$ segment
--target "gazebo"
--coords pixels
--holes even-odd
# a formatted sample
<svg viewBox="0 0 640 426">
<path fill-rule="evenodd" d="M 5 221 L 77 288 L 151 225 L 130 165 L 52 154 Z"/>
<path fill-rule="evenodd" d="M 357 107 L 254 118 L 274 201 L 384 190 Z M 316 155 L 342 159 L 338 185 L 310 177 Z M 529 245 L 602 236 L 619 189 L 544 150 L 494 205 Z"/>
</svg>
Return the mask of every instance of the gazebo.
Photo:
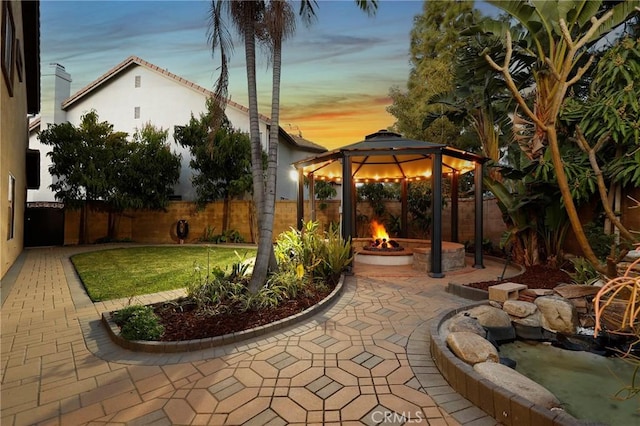
<svg viewBox="0 0 640 426">
<path fill-rule="evenodd" d="M 451 177 L 451 230 L 452 240 L 458 242 L 458 178 L 465 173 L 474 171 L 475 201 L 475 236 L 474 268 L 483 268 L 482 246 L 483 232 L 483 205 L 482 186 L 483 164 L 488 160 L 481 156 L 450 147 L 446 145 L 404 138 L 399 134 L 384 130 L 366 136 L 364 140 L 293 163 L 298 173 L 297 216 L 298 228 L 302 226 L 304 215 L 304 177 L 308 176 L 309 186 L 309 194 L 314 194 L 314 181 L 318 179 L 342 183 L 342 236 L 346 239 L 351 239 L 355 234 L 355 183 L 384 182 L 396 182 L 401 184 L 401 212 L 402 236 L 406 236 L 408 215 L 407 200 L 407 184 L 412 181 L 431 179 L 432 188 L 431 271 L 429 275 L 436 278 L 444 277 L 442 270 L 442 209 L 434 206 L 442 206 L 442 180 L 445 175 Z M 315 196 L 310 196 L 311 219 L 315 219 Z"/>
</svg>

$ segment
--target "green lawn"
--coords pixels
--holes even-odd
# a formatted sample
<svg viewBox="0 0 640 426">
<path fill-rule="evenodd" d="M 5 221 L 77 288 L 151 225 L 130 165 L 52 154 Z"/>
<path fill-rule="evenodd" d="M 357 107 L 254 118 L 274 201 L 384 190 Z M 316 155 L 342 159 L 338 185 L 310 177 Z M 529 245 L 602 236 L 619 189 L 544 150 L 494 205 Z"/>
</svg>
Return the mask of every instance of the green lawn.
<svg viewBox="0 0 640 426">
<path fill-rule="evenodd" d="M 84 253 L 73 256 L 71 259 L 92 301 L 102 301 L 170 290 L 185 287 L 193 278 L 195 264 L 205 268 L 209 265 L 223 268 L 239 261 L 236 252 L 242 257 L 247 252 L 246 258 L 255 257 L 256 249 L 195 246 L 180 246 L 178 247 L 138 247 L 110 249 Z"/>
</svg>

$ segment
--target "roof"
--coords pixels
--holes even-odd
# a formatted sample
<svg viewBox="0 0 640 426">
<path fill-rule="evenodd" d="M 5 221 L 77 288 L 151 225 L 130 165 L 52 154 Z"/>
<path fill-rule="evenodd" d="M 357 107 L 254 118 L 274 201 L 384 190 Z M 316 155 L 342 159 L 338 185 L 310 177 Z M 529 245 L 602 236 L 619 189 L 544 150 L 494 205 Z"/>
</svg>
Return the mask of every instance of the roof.
<svg viewBox="0 0 640 426">
<path fill-rule="evenodd" d="M 214 97 L 214 92 L 187 80 L 177 75 L 159 67 L 136 56 L 129 56 L 129 57 L 83 88 L 62 102 L 62 109 L 66 109 L 95 90 L 99 90 L 100 86 L 112 79 L 132 66 L 141 66 L 158 73 L 192 90 L 199 92 L 208 97 Z M 280 127 L 280 134 L 292 145 L 304 151 L 313 152 L 327 152 L 326 148 L 322 146 L 303 138 L 301 135 L 295 136 L 287 133 Z M 248 108 L 231 100 L 227 100 L 227 104 L 241 111 L 248 113 Z M 260 114 L 260 120 L 268 124 L 272 121 L 267 116 Z M 30 130 L 35 129 L 40 124 L 39 119 L 31 123 Z"/>
<path fill-rule="evenodd" d="M 29 132 L 35 131 L 39 131 L 40 129 L 41 117 L 38 116 L 30 120 L 29 125 Z"/>
<path fill-rule="evenodd" d="M 173 80 L 182 85 L 210 97 L 214 97 L 214 92 L 187 80 L 179 76 L 142 59 L 136 56 L 129 56 L 129 57 L 86 86 L 67 99 L 62 104 L 62 109 L 67 109 L 76 102 L 100 87 L 102 85 L 115 77 L 122 72 L 135 65 L 144 67 Z M 245 112 L 249 112 L 248 108 L 228 99 L 226 104 Z M 270 118 L 261 114 L 260 119 L 269 124 Z"/>
<path fill-rule="evenodd" d="M 281 127 L 280 129 L 280 133 L 288 142 L 297 147 L 301 150 L 311 152 L 318 152 L 316 153 L 328 152 L 327 148 L 308 140 L 303 138 L 301 134 L 297 135 L 285 132 Z"/>
<path fill-rule="evenodd" d="M 440 144 L 404 138 L 399 134 L 383 130 L 367 136 L 361 141 L 299 161 L 292 164 L 298 169 L 302 169 L 305 174 L 313 173 L 316 178 L 337 181 L 342 180 L 343 166 L 343 159 L 349 158 L 351 165 L 351 174 L 356 182 L 367 182 L 371 179 L 387 182 L 398 181 L 402 179 L 414 179 L 418 180 L 430 177 L 433 166 L 434 155 L 442 155 L 442 167 L 444 173 L 456 172 L 462 174 L 475 169 L 475 163 L 482 163 L 487 160 L 483 157 Z"/>
</svg>

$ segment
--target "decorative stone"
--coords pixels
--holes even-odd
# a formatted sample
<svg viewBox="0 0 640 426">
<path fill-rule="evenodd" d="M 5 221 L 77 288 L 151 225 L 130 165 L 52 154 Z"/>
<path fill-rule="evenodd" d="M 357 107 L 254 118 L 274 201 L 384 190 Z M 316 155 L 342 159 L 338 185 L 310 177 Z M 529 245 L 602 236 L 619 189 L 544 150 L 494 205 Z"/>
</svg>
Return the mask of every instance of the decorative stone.
<svg viewBox="0 0 640 426">
<path fill-rule="evenodd" d="M 566 299 L 578 298 L 582 297 L 591 296 L 595 295 L 601 288 L 590 285 L 573 285 L 567 284 L 565 285 L 561 285 L 554 288 L 554 292 Z"/>
<path fill-rule="evenodd" d="M 499 363 L 499 356 L 497 350 L 493 345 L 483 338 L 472 332 L 453 332 L 448 335 L 446 339 L 447 344 L 455 355 L 466 363 L 473 365 L 477 363 L 489 361 Z"/>
<path fill-rule="evenodd" d="M 476 318 L 483 327 L 507 327 L 511 326 L 511 321 L 507 313 L 500 309 L 487 305 L 481 305 L 472 308 L 466 311 L 470 316 Z"/>
<path fill-rule="evenodd" d="M 514 324 L 518 324 L 530 327 L 542 327 L 542 316 L 539 310 L 536 310 L 533 314 L 523 318 L 512 317 L 512 321 Z"/>
<path fill-rule="evenodd" d="M 461 313 L 456 315 L 450 319 L 447 327 L 449 332 L 471 332 L 478 335 L 483 338 L 487 337 L 486 336 L 486 331 L 478 321 L 477 319 L 463 313 Z"/>
<path fill-rule="evenodd" d="M 477 372 L 482 376 L 499 386 L 536 404 L 545 408 L 550 409 L 561 406 L 560 401 L 548 390 L 539 384 L 518 372 L 502 364 L 491 362 L 476 363 L 473 368 Z"/>
<path fill-rule="evenodd" d="M 488 288 L 489 294 L 489 299 L 492 300 L 503 302 L 510 299 L 518 299 L 519 292 L 528 289 L 527 285 L 510 282 L 500 284 L 491 286 Z"/>
<path fill-rule="evenodd" d="M 544 296 L 536 299 L 535 303 L 542 315 L 542 327 L 552 332 L 568 334 L 575 334 L 578 323 L 578 316 L 575 306 L 569 301 L 557 296 Z"/>
<path fill-rule="evenodd" d="M 503 309 L 508 315 L 520 318 L 524 318 L 531 315 L 538 310 L 534 303 L 527 302 L 514 300 L 506 300 L 503 305 Z"/>
</svg>

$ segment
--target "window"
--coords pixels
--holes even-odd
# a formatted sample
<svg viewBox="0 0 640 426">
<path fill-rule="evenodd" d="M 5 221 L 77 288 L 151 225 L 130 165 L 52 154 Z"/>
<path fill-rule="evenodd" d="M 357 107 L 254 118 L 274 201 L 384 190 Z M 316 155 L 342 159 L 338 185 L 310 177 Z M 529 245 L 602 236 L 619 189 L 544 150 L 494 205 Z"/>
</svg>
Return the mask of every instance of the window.
<svg viewBox="0 0 640 426">
<path fill-rule="evenodd" d="M 140 107 L 138 106 L 136 107 L 134 107 L 134 117 L 135 119 L 139 119 L 140 117 Z"/>
<path fill-rule="evenodd" d="M 134 87 L 137 88 L 141 87 L 141 76 L 136 74 L 135 79 Z"/>
<path fill-rule="evenodd" d="M 8 202 L 8 229 L 7 240 L 10 240 L 14 238 L 15 218 L 15 177 L 11 174 L 9 174 Z"/>
<path fill-rule="evenodd" d="M 12 13 L 11 2 L 7 1 L 2 1 L 2 44 L 1 49 L 2 59 L 1 66 L 4 79 L 8 89 L 9 95 L 13 97 L 13 77 L 15 49 L 15 26 Z"/>
</svg>

